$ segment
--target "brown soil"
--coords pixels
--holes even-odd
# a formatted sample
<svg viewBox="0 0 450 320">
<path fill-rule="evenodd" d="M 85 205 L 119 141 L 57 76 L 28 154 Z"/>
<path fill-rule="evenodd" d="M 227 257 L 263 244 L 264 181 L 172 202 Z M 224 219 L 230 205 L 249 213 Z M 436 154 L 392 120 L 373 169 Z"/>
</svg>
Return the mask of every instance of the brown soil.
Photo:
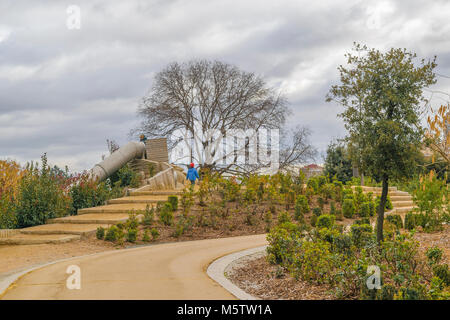
<svg viewBox="0 0 450 320">
<path fill-rule="evenodd" d="M 331 294 L 327 292 L 328 289 L 323 286 L 317 286 L 301 280 L 297 280 L 288 273 L 278 266 L 269 264 L 265 256 L 257 259 L 250 261 L 242 267 L 235 269 L 227 274 L 231 281 L 246 292 L 262 299 L 275 300 L 330 300 L 335 298 Z"/>
</svg>

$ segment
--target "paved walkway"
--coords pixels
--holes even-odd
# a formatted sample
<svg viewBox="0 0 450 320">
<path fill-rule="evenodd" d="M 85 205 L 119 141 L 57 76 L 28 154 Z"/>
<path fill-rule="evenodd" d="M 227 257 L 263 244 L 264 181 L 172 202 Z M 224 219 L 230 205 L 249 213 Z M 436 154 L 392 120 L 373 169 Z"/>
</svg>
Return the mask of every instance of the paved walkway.
<svg viewBox="0 0 450 320">
<path fill-rule="evenodd" d="M 4 295 L 1 299 L 235 299 L 231 294 L 207 276 L 206 269 L 213 260 L 230 253 L 267 244 L 265 235 L 237 237 L 170 243 L 117 251 L 104 252 L 86 257 L 75 258 L 69 261 L 61 262 L 34 271 L 19 279 Z M 67 289 L 66 282 L 69 276 L 66 271 L 69 265 L 78 265 L 81 270 L 81 290 Z"/>
</svg>

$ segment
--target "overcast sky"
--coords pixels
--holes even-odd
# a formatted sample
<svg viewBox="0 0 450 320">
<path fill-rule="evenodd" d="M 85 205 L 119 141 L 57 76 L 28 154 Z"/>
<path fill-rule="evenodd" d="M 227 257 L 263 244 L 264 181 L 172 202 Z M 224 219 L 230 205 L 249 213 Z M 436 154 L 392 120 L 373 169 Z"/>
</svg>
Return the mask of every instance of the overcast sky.
<svg viewBox="0 0 450 320">
<path fill-rule="evenodd" d="M 415 52 L 422 58 L 437 56 L 437 74 L 450 76 L 450 1 L 355 1 L 329 1 L 201 0 L 178 1 L 174 0 L 80 1 L 46 1 L 0 0 L 0 159 L 10 158 L 22 162 L 39 159 L 40 155 L 47 151 L 50 163 L 62 166 L 67 164 L 71 170 L 89 169 L 107 153 L 106 139 L 114 139 L 121 145 L 127 142 L 129 130 L 139 125 L 136 112 L 138 103 L 151 86 L 154 74 L 171 62 L 205 58 L 219 60 L 233 64 L 246 71 L 254 72 L 285 93 L 294 112 L 288 123 L 308 126 L 312 131 L 311 141 L 322 153 L 331 139 L 343 137 L 346 131 L 337 115 L 343 109 L 334 103 L 325 103 L 325 94 L 338 78 L 337 65 L 345 63 L 344 53 L 350 50 L 354 41 L 384 50 L 393 47 L 404 47 Z M 81 11 L 81 29 L 67 28 L 67 7 L 77 5 Z M 433 89 L 449 92 L 450 78 L 440 77 Z M 431 105 L 443 103 L 448 96 L 435 94 Z"/>
</svg>

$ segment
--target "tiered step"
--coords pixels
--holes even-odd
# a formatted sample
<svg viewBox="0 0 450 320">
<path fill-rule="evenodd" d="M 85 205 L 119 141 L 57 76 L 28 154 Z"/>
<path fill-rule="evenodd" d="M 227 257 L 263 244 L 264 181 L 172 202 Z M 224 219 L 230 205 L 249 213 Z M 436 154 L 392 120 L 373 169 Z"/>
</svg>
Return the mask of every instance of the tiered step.
<svg viewBox="0 0 450 320">
<path fill-rule="evenodd" d="M 398 214 L 403 217 L 407 213 L 413 210 L 417 206 L 415 206 L 411 196 L 408 192 L 398 190 L 397 187 L 389 187 L 388 191 L 388 195 L 393 205 L 393 209 L 385 213 L 388 214 Z M 372 187 L 362 186 L 363 192 L 366 193 L 372 192 L 374 196 L 381 196 L 382 188 L 380 187 Z M 357 186 L 352 186 L 353 190 Z"/>
<path fill-rule="evenodd" d="M 61 218 L 57 218 L 48 220 L 48 223 L 53 224 L 51 223 L 64 224 L 105 224 L 110 225 L 119 223 L 124 222 L 129 218 L 129 214 L 124 213 L 104 214 L 100 213 L 98 214 L 86 214 L 74 216 L 70 216 Z"/>
<path fill-rule="evenodd" d="M 81 235 L 65 234 L 50 234 L 44 235 L 28 234 L 24 234 L 20 233 L 7 238 L 0 238 L 0 245 L 19 245 L 42 244 L 56 244 L 68 242 L 81 239 Z"/>
<path fill-rule="evenodd" d="M 78 215 L 58 218 L 48 220 L 47 224 L 21 229 L 20 233 L 9 237 L 0 239 L 0 244 L 32 244 L 55 243 L 62 243 L 70 241 L 77 240 L 95 233 L 98 227 L 107 228 L 114 224 L 126 222 L 131 212 L 136 212 L 139 220 L 142 216 L 141 211 L 145 210 L 148 205 L 154 207 L 158 201 L 167 201 L 169 195 L 180 195 L 182 191 L 174 190 L 159 190 L 157 191 L 142 191 L 134 193 L 130 196 L 116 199 L 109 200 L 106 205 L 78 210 Z"/>
</svg>

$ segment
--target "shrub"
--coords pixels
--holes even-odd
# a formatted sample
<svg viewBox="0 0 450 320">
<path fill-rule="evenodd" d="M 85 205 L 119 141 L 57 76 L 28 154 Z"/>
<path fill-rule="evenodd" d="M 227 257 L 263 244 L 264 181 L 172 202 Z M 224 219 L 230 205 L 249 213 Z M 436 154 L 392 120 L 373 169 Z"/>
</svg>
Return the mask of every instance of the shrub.
<svg viewBox="0 0 450 320">
<path fill-rule="evenodd" d="M 330 214 L 335 215 L 336 213 L 336 208 L 335 203 L 336 202 L 332 201 L 330 203 Z"/>
<path fill-rule="evenodd" d="M 353 200 L 348 199 L 344 199 L 343 206 L 342 204 L 342 209 L 344 217 L 348 218 L 352 218 L 354 214 L 355 210 L 355 206 L 354 205 Z"/>
<path fill-rule="evenodd" d="M 168 202 L 166 202 L 162 207 L 158 213 L 160 221 L 164 224 L 164 225 L 169 226 L 173 224 L 173 213 L 171 204 Z"/>
<path fill-rule="evenodd" d="M 79 209 L 93 207 L 105 204 L 106 201 L 112 198 L 116 198 L 122 196 L 122 190 L 118 184 L 113 187 L 111 187 L 108 180 L 102 183 L 98 183 L 90 178 L 89 173 L 85 172 L 74 178 L 75 182 L 71 187 L 69 193 L 72 199 L 72 203 L 70 211 L 70 215 L 76 215 Z"/>
<path fill-rule="evenodd" d="M 385 210 L 392 210 L 393 208 L 393 206 L 389 196 L 387 196 L 385 207 Z M 379 203 L 380 205 L 381 197 L 379 196 L 378 195 L 375 199 L 375 210 L 377 211 L 378 209 Z"/>
<path fill-rule="evenodd" d="M 367 217 L 371 216 L 371 213 L 370 202 L 367 201 L 362 203 L 360 208 L 359 215 L 362 217 Z"/>
<path fill-rule="evenodd" d="M 442 281 L 445 286 L 450 286 L 450 272 L 449 268 L 447 264 L 444 264 L 440 265 L 435 265 L 433 268 L 433 274 Z"/>
<path fill-rule="evenodd" d="M 370 210 L 369 212 L 370 216 L 374 216 L 376 213 L 376 206 L 374 201 L 370 200 L 369 203 Z"/>
<path fill-rule="evenodd" d="M 152 238 L 153 241 L 155 241 L 159 236 L 160 235 L 159 232 L 156 228 L 152 228 L 150 231 Z"/>
<path fill-rule="evenodd" d="M 105 229 L 102 227 L 98 227 L 96 233 L 96 238 L 100 240 L 103 240 L 105 236 Z"/>
<path fill-rule="evenodd" d="M 178 208 L 178 197 L 175 195 L 170 195 L 168 198 L 168 202 L 171 204 L 173 212 L 174 210 L 175 212 Z"/>
<path fill-rule="evenodd" d="M 126 187 L 128 186 L 132 188 L 137 188 L 140 184 L 140 180 L 138 175 L 133 169 L 132 171 L 131 167 L 127 164 L 121 168 L 110 176 L 109 178 L 111 182 L 112 185 L 116 185 L 122 187 Z"/>
<path fill-rule="evenodd" d="M 317 207 L 315 208 L 313 208 L 313 215 L 317 216 L 317 217 L 321 215 L 322 213 L 322 212 L 321 208 Z"/>
<path fill-rule="evenodd" d="M 291 215 L 286 211 L 282 211 L 278 216 L 278 223 L 280 224 L 288 222 L 291 222 Z"/>
<path fill-rule="evenodd" d="M 137 229 L 139 225 L 139 220 L 138 220 L 134 211 L 132 211 L 129 213 L 129 217 L 127 220 L 125 224 L 125 227 L 128 229 Z"/>
<path fill-rule="evenodd" d="M 373 231 L 371 225 L 367 224 L 363 224 L 359 225 L 354 223 L 351 227 L 351 232 L 352 240 L 355 245 L 360 246 L 364 244 L 368 239 L 370 237 L 368 237 L 372 232 Z"/>
<path fill-rule="evenodd" d="M 397 229 L 399 229 L 403 228 L 403 222 L 400 215 L 395 214 L 391 214 L 386 216 L 386 220 L 396 226 Z"/>
<path fill-rule="evenodd" d="M 415 228 L 416 224 L 415 223 L 415 217 L 413 213 L 412 212 L 408 212 L 405 216 L 405 224 L 404 222 L 405 229 L 411 230 Z"/>
<path fill-rule="evenodd" d="M 145 242 L 149 242 L 150 240 L 150 233 L 148 229 L 144 229 L 146 230 L 144 231 L 142 241 Z"/>
<path fill-rule="evenodd" d="M 42 162 L 40 170 L 37 164 L 32 163 L 28 165 L 25 173 L 19 184 L 17 204 L 16 206 L 17 222 L 19 227 L 26 227 L 43 224 L 49 219 L 64 216 L 69 213 L 70 203 L 70 198 L 58 180 L 52 175 L 51 170 L 48 165 L 45 153 L 41 158 Z"/>
<path fill-rule="evenodd" d="M 154 221 L 154 217 L 155 217 L 154 213 L 154 209 L 152 206 L 151 210 L 149 205 L 146 205 L 146 208 L 143 214 L 142 223 L 147 226 L 152 224 Z"/>
<path fill-rule="evenodd" d="M 317 228 L 330 228 L 334 225 L 335 219 L 336 218 L 332 215 L 326 215 L 326 214 L 318 217 L 317 222 L 316 224 Z"/>
<path fill-rule="evenodd" d="M 134 228 L 130 228 L 129 230 L 128 228 L 127 235 L 127 241 L 132 243 L 136 242 L 138 231 L 138 230 Z"/>
<path fill-rule="evenodd" d="M 443 255 L 443 252 L 440 248 L 436 247 L 430 247 L 432 248 L 428 248 L 426 252 L 426 255 L 428 262 L 429 265 L 434 265 L 438 264 L 441 260 Z"/>
<path fill-rule="evenodd" d="M 105 236 L 105 240 L 113 242 L 117 240 L 118 240 L 119 236 L 119 229 L 117 226 L 113 225 L 114 226 L 109 227 L 107 231 Z"/>
<path fill-rule="evenodd" d="M 327 178 L 324 176 L 317 176 L 318 187 L 320 188 L 326 184 L 327 182 Z"/>
<path fill-rule="evenodd" d="M 343 220 L 343 216 L 342 211 L 343 210 L 340 209 L 336 210 L 336 220 L 342 221 Z"/>
<path fill-rule="evenodd" d="M 319 185 L 318 180 L 314 177 L 312 177 L 308 180 L 307 185 L 307 189 L 309 189 L 313 191 L 313 194 L 315 194 L 317 193 L 319 189 Z"/>
<path fill-rule="evenodd" d="M 300 220 L 303 218 L 304 214 L 308 213 L 310 210 L 306 196 L 302 195 L 299 195 L 296 200 L 294 211 L 295 218 L 296 220 Z"/>
</svg>

